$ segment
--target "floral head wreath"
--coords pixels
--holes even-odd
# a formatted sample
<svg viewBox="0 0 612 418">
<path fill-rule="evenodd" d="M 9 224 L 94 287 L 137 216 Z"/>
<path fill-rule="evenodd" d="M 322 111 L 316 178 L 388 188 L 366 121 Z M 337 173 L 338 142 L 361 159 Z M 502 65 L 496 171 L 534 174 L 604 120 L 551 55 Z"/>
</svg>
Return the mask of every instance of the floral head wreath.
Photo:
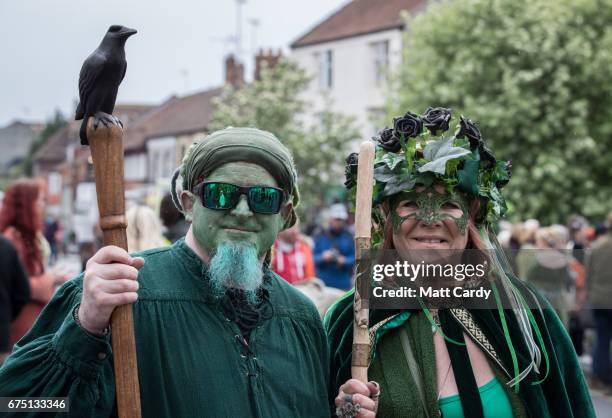
<svg viewBox="0 0 612 418">
<path fill-rule="evenodd" d="M 457 190 L 466 194 L 471 199 L 480 198 L 487 203 L 477 218 L 478 223 L 491 223 L 505 215 L 507 209 L 505 201 L 499 190 L 509 182 L 511 175 L 511 161 L 498 161 L 486 145 L 476 124 L 461 115 L 454 131 L 449 132 L 449 127 L 452 116 L 452 110 L 440 107 L 430 108 L 421 116 L 410 112 L 393 120 L 393 128 L 385 128 L 376 136 L 372 138 L 377 144 L 374 165 L 374 175 L 375 183 L 372 204 L 377 205 L 392 196 L 404 191 L 410 191 L 419 186 L 429 187 L 436 183 L 442 183 L 448 192 Z M 347 159 L 345 187 L 353 190 L 356 186 L 358 154 L 353 152 Z"/>
</svg>

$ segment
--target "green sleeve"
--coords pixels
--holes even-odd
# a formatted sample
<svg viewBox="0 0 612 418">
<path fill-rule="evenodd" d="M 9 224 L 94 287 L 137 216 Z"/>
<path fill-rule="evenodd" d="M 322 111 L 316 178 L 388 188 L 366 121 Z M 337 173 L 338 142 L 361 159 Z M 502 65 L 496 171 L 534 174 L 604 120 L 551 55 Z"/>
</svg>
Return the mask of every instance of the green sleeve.
<svg viewBox="0 0 612 418">
<path fill-rule="evenodd" d="M 42 312 L 31 330 L 15 346 L 12 353 L 0 370 L 0 397 L 69 397 L 69 417 L 108 417 L 113 414 L 114 400 L 114 380 L 112 368 L 110 335 L 98 338 L 82 329 L 74 320 L 73 313 L 81 298 L 82 275 L 64 285 L 55 295 Z M 17 417 L 35 416 L 35 413 L 17 413 Z"/>
</svg>

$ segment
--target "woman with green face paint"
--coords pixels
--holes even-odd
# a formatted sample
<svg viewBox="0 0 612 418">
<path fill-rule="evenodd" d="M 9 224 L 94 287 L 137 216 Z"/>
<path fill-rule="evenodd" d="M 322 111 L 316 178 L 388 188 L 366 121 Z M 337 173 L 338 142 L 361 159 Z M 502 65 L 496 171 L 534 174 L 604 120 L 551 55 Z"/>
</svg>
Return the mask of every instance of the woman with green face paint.
<svg viewBox="0 0 612 418">
<path fill-rule="evenodd" d="M 267 267 L 266 255 L 278 233 L 295 222 L 295 208 L 299 199 L 292 156 L 271 133 L 249 128 L 228 128 L 193 143 L 172 181 L 173 201 L 192 223 L 185 239 L 180 239 L 170 247 L 155 249 L 132 255 L 116 247 L 104 247 L 88 262 L 86 272 L 60 289 L 29 334 L 20 341 L 0 372 L 0 393 L 4 396 L 70 396 L 70 414 L 85 417 L 114 417 L 114 381 L 108 320 L 115 306 L 136 301 L 133 306 L 141 401 L 143 417 L 175 416 L 186 417 L 328 417 L 327 393 L 328 349 L 320 317 L 313 303 Z"/>
<path fill-rule="evenodd" d="M 465 299 L 449 298 L 449 304 L 425 296 L 417 298 L 420 308 L 370 309 L 370 334 L 372 345 L 368 374 L 372 382 L 365 384 L 350 377 L 353 312 L 353 293 L 349 293 L 330 308 L 324 320 L 331 350 L 330 403 L 337 416 L 458 417 L 594 416 L 591 399 L 575 354 L 564 328 L 546 300 L 534 289 L 524 284 L 513 275 L 491 230 L 493 225 L 505 212 L 506 206 L 500 190 L 510 180 L 510 162 L 497 161 L 486 145 L 477 126 L 461 116 L 455 130 L 449 130 L 452 112 L 444 108 L 429 108 L 422 116 L 409 112 L 393 121 L 393 128 L 386 128 L 374 139 L 378 142 L 374 171 L 375 184 L 373 201 L 374 247 L 396 256 L 398 260 L 414 260 L 419 253 L 434 260 L 433 254 L 469 254 L 465 250 L 478 250 L 489 267 L 484 277 L 464 283 L 466 288 L 484 287 L 491 290 L 493 305 L 481 310 Z M 347 158 L 347 187 L 354 188 L 358 155 Z"/>
</svg>

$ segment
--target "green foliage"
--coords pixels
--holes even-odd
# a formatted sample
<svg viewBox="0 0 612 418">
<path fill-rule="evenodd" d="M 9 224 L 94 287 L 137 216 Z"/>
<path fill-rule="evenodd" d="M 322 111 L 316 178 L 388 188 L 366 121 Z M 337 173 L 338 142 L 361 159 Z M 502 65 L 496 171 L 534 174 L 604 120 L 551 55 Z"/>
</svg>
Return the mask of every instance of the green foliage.
<svg viewBox="0 0 612 418">
<path fill-rule="evenodd" d="M 274 133 L 292 152 L 298 171 L 300 192 L 302 197 L 300 213 L 325 203 L 326 193 L 335 188 L 340 190 L 344 177 L 344 159 L 348 153 L 349 144 L 357 138 L 359 134 L 355 127 L 353 119 L 333 112 L 329 108 L 329 102 L 324 110 L 317 115 L 319 122 L 310 127 L 306 127 L 303 121 L 308 104 L 300 98 L 300 94 L 306 89 L 310 81 L 306 73 L 295 64 L 287 60 L 282 60 L 273 68 L 265 68 L 261 73 L 261 79 L 241 88 L 226 87 L 220 96 L 214 100 L 214 113 L 209 127 L 214 130 L 230 126 L 246 126 L 255 127 Z"/>
<path fill-rule="evenodd" d="M 454 137 L 447 137 L 449 138 L 442 139 L 428 143 L 423 151 L 424 156 L 429 162 L 418 168 L 418 172 L 427 172 L 429 171 L 443 175 L 445 174 L 447 162 L 453 160 L 471 153 L 468 149 L 453 146 Z"/>
<path fill-rule="evenodd" d="M 454 0 L 430 3 L 427 12 L 408 20 L 403 64 L 394 78 L 388 105 L 388 120 L 407 111 L 422 112 L 429 106 L 451 107 L 455 115 L 464 114 L 479 123 L 480 129 L 497 158 L 513 160 L 513 177 L 504 192 L 515 219 L 537 218 L 545 223 L 564 222 L 572 212 L 600 219 L 612 209 L 612 30 L 612 5 L 604 0 Z"/>
<path fill-rule="evenodd" d="M 32 176 L 32 168 L 34 155 L 46 142 L 53 134 L 63 127 L 67 126 L 68 122 L 60 111 L 56 109 L 54 116 L 48 120 L 44 128 L 41 132 L 38 137 L 31 145 L 27 155 L 18 168 L 18 176 L 24 175 L 27 176 Z"/>
</svg>

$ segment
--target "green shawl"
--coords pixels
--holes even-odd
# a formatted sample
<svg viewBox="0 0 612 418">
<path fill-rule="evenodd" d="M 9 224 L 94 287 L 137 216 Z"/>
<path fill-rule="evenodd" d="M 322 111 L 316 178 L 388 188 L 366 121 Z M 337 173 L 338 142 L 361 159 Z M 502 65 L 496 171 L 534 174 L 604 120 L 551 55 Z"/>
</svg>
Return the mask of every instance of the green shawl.
<svg viewBox="0 0 612 418">
<path fill-rule="evenodd" d="M 591 399 L 572 344 L 558 317 L 545 299 L 533 289 L 519 285 L 526 298 L 533 293 L 543 307 L 542 311 L 531 310 L 541 331 L 550 364 L 548 375 L 542 383 L 536 384 L 547 372 L 543 359 L 539 375 L 532 371 L 519 385 L 517 394 L 513 388 L 508 392 L 516 416 L 553 417 L 595 417 Z M 437 408 L 436 397 L 435 362 L 431 338 L 431 326 L 423 320 L 423 315 L 414 315 L 417 311 L 373 310 L 370 314 L 370 327 L 388 321 L 375 332 L 373 358 L 370 368 L 370 378 L 385 376 L 380 398 L 387 396 L 386 402 L 381 400 L 379 416 L 405 416 L 405 411 L 410 410 L 413 415 L 418 416 L 417 410 L 425 417 L 423 403 L 414 386 L 413 377 L 401 379 L 385 359 L 383 363 L 377 360 L 383 350 L 382 358 L 389 359 L 397 352 L 397 361 L 404 361 L 400 340 L 392 330 L 406 324 L 417 363 L 421 363 L 422 379 L 425 383 L 425 398 L 428 412 Z M 340 385 L 350 378 L 353 313 L 353 293 L 349 292 L 328 311 L 324 321 L 330 348 L 330 377 L 331 381 L 329 399 L 332 405 Z M 512 355 L 506 343 L 500 317 L 496 310 L 468 310 L 479 327 L 493 347 L 506 371 L 513 371 Z M 526 366 L 529 357 L 514 316 L 511 311 L 505 310 L 510 336 L 514 344 L 518 364 L 521 370 Z M 493 364 L 493 369 L 504 384 L 512 377 Z M 413 314 L 415 321 L 407 321 Z M 430 338 L 423 338 L 426 330 Z M 394 370 L 407 370 L 399 366 Z"/>
</svg>

